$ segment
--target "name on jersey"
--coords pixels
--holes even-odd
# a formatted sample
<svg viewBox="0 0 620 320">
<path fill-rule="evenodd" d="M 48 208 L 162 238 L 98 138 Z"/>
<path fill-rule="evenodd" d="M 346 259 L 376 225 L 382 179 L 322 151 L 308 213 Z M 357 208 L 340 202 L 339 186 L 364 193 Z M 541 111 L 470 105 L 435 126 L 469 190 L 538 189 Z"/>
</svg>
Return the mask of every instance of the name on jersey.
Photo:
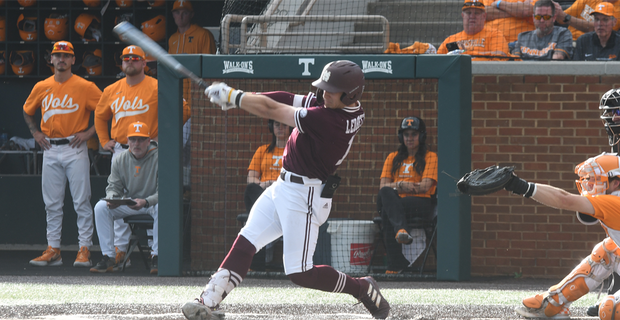
<svg viewBox="0 0 620 320">
<path fill-rule="evenodd" d="M 385 61 L 376 61 L 362 60 L 362 69 L 363 73 L 378 72 L 391 74 L 393 73 L 392 66 L 392 62 L 391 60 Z"/>
<path fill-rule="evenodd" d="M 363 124 L 365 115 L 363 114 L 355 118 L 350 120 L 347 120 L 347 123 L 346 134 L 354 134 L 359 130 L 362 125 Z"/>
<path fill-rule="evenodd" d="M 79 109 L 79 104 L 75 103 L 74 105 L 72 98 L 65 94 L 62 100 L 51 93 L 45 97 L 42 101 L 42 106 L 43 114 L 42 118 L 44 122 L 53 116 L 59 114 L 67 114 L 75 112 Z"/>
<path fill-rule="evenodd" d="M 223 61 L 224 67 L 222 71 L 223 75 L 224 74 L 236 72 L 240 72 L 244 73 L 253 74 L 254 73 L 253 66 L 253 61 L 225 61 L 227 60 Z"/>
<path fill-rule="evenodd" d="M 115 120 L 118 121 L 122 118 L 128 116 L 132 116 L 146 113 L 150 108 L 148 104 L 143 104 L 143 100 L 136 97 L 131 101 L 125 99 L 125 95 L 114 100 L 110 106 L 111 110 L 115 115 Z"/>
<path fill-rule="evenodd" d="M 541 57 L 547 55 L 550 51 L 554 50 L 557 44 L 555 43 L 549 43 L 547 47 L 540 50 L 539 49 L 524 47 L 526 46 L 521 46 L 521 50 L 522 54 L 526 54 L 532 56 L 537 56 Z"/>
</svg>

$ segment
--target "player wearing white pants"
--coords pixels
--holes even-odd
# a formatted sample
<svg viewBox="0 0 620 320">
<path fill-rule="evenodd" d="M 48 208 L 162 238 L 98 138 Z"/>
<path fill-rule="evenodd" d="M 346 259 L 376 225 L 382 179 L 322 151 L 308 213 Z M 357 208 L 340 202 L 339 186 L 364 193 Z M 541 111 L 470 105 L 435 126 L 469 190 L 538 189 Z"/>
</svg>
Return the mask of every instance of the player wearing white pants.
<svg viewBox="0 0 620 320">
<path fill-rule="evenodd" d="M 44 151 L 42 169 L 42 191 L 47 217 L 47 236 L 48 246 L 41 256 L 29 261 L 32 266 L 58 266 L 63 264 L 60 249 L 64 199 L 67 180 L 68 181 L 77 217 L 79 251 L 73 265 L 77 267 L 88 267 L 92 266 L 89 249 L 92 244 L 93 228 L 90 181 L 90 162 L 88 157 L 87 142 L 95 133 L 95 127 L 88 128 L 90 115 L 95 109 L 101 93 L 95 84 L 71 73 L 71 66 L 76 63 L 72 43 L 65 41 L 59 41 L 53 44 L 51 55 L 51 62 L 54 66 L 54 75 L 37 83 L 32 90 L 23 107 L 24 119 L 37 143 Z M 41 113 L 40 131 L 33 118 L 38 109 Z"/>
<path fill-rule="evenodd" d="M 128 249 L 129 239 L 131 235 L 131 231 L 128 224 L 121 219 L 116 219 L 118 220 L 114 220 L 114 246 L 118 247 L 119 251 L 126 252 Z M 114 146 L 114 150 L 112 154 L 111 162 L 115 161 L 114 160 L 119 154 L 128 149 L 128 145 L 116 142 Z"/>
<path fill-rule="evenodd" d="M 251 94 L 236 90 L 222 83 L 214 84 L 204 91 L 212 102 L 221 106 L 223 110 L 239 107 L 253 114 L 282 123 L 295 128 L 287 141 L 283 155 L 281 174 L 277 181 L 265 190 L 253 205 L 246 224 L 238 236 L 228 254 L 197 300 L 186 304 L 181 308 L 186 318 L 192 320 L 209 320 L 221 302 L 246 276 L 254 254 L 271 241 L 283 236 L 283 256 L 285 271 L 291 281 L 300 286 L 328 292 L 346 293 L 361 301 L 375 319 L 384 319 L 389 315 L 390 306 L 381 294 L 375 280 L 370 277 L 354 278 L 326 265 L 313 266 L 312 259 L 318 236 L 319 226 L 327 220 L 331 208 L 332 196 L 339 183 L 339 178 L 334 174 L 346 157 L 352 144 L 364 121 L 365 114 L 360 102 L 365 80 L 361 68 L 353 62 L 344 60 L 330 63 L 325 66 L 319 80 L 312 82 L 318 88 L 316 97 L 311 93 L 307 97 L 284 92 L 275 92 L 260 94 Z"/>
<path fill-rule="evenodd" d="M 60 247 L 63 216 L 63 209 L 65 192 L 67 180 L 72 181 L 69 185 L 77 217 L 79 247 L 92 247 L 93 223 L 92 219 L 93 213 L 90 201 L 91 196 L 90 179 L 90 163 L 88 155 L 86 142 L 81 143 L 79 147 L 73 148 L 68 144 L 60 145 L 54 145 L 55 141 L 70 140 L 73 136 L 66 139 L 52 139 L 50 149 L 44 151 L 43 157 L 42 186 L 43 198 L 47 215 L 47 233 L 48 245 L 54 248 Z"/>
<path fill-rule="evenodd" d="M 114 231 L 113 222 L 122 221 L 123 218 L 134 215 L 141 214 L 148 214 L 152 216 L 154 220 L 153 227 L 153 243 L 151 249 L 151 255 L 158 255 L 158 206 L 157 204 L 148 208 L 143 208 L 136 210 L 123 205 L 113 209 L 108 207 L 106 201 L 99 201 L 95 206 L 95 222 L 97 226 L 97 232 L 99 239 L 102 254 L 111 257 L 115 255 L 115 249 L 113 240 L 115 236 Z"/>
</svg>

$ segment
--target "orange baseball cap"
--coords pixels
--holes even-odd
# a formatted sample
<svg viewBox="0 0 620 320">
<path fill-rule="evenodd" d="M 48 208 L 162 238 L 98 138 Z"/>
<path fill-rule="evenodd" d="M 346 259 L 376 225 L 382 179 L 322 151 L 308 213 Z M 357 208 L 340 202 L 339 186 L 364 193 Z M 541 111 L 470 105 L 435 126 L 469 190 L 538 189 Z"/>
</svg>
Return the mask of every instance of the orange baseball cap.
<svg viewBox="0 0 620 320">
<path fill-rule="evenodd" d="M 70 42 L 66 41 L 59 41 L 55 43 L 54 43 L 53 47 L 52 54 L 57 53 L 65 53 L 69 54 L 74 55 L 74 50 L 73 46 Z"/>
<path fill-rule="evenodd" d="M 612 3 L 606 2 L 601 2 L 595 6 L 595 10 L 589 14 L 593 15 L 597 13 L 612 17 L 614 16 L 614 6 Z"/>
<path fill-rule="evenodd" d="M 127 135 L 128 139 L 130 137 L 150 137 L 150 131 L 148 125 L 139 121 L 133 123 L 131 123 L 128 128 Z"/>
<path fill-rule="evenodd" d="M 193 7 L 190 1 L 184 0 L 176 0 L 173 5 L 173 7 L 172 11 L 175 12 L 173 11 L 184 9 L 189 11 L 193 11 Z"/>
<path fill-rule="evenodd" d="M 485 7 L 484 3 L 480 0 L 464 0 L 464 4 L 463 5 L 462 10 L 471 9 L 471 8 L 478 9 L 485 11 Z"/>
<path fill-rule="evenodd" d="M 145 54 L 143 50 L 139 47 L 134 45 L 131 45 L 123 49 L 121 56 L 122 57 L 128 55 L 133 55 L 141 57 L 143 59 L 145 59 Z"/>
</svg>

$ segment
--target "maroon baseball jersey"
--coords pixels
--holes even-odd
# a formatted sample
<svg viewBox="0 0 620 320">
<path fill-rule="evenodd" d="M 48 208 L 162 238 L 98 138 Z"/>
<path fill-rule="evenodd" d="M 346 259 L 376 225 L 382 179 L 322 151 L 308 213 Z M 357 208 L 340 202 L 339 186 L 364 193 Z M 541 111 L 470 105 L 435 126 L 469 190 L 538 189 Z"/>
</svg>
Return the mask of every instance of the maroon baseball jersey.
<svg viewBox="0 0 620 320">
<path fill-rule="evenodd" d="M 330 109 L 318 104 L 315 96 L 312 92 L 305 96 L 284 92 L 269 92 L 264 94 L 279 102 L 291 105 L 298 108 L 295 113 L 295 128 L 288 139 L 283 156 L 283 168 L 288 171 L 311 178 L 317 178 L 325 181 L 329 175 L 333 174 L 346 157 L 357 133 L 364 122 L 365 114 L 360 104 L 354 107 L 346 107 L 342 109 Z"/>
</svg>

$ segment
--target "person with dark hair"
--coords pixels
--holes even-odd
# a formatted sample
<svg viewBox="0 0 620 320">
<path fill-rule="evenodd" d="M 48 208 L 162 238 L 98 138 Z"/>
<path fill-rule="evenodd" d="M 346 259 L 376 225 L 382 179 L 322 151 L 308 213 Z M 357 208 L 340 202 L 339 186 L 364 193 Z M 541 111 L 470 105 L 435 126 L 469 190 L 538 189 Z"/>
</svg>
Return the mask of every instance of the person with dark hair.
<svg viewBox="0 0 620 320">
<path fill-rule="evenodd" d="M 262 194 L 264 190 L 275 182 L 279 176 L 282 168 L 282 160 L 284 149 L 290 133 L 292 129 L 283 123 L 276 121 L 270 119 L 268 123 L 269 129 L 272 135 L 272 140 L 270 144 L 263 145 L 258 148 L 255 153 L 248 168 L 247 185 L 244 194 L 244 200 L 246 212 L 249 213 L 257 199 Z M 266 260 L 266 250 L 262 249 L 254 255 L 250 269 L 257 271 L 264 271 Z M 271 243 L 265 247 L 265 249 L 271 249 Z"/>
<path fill-rule="evenodd" d="M 377 203 L 378 210 L 383 219 L 383 229 L 385 245 L 387 249 L 387 258 L 388 268 L 385 274 L 394 274 L 399 273 L 415 261 L 408 261 L 402 252 L 402 244 L 411 244 L 414 240 L 407 229 L 407 220 L 413 217 L 427 218 L 433 215 L 431 197 L 435 192 L 438 176 L 437 153 L 427 150 L 426 139 L 426 126 L 423 120 L 417 117 L 406 117 L 398 128 L 398 137 L 400 144 L 398 150 L 389 154 L 383 166 Z"/>
</svg>

